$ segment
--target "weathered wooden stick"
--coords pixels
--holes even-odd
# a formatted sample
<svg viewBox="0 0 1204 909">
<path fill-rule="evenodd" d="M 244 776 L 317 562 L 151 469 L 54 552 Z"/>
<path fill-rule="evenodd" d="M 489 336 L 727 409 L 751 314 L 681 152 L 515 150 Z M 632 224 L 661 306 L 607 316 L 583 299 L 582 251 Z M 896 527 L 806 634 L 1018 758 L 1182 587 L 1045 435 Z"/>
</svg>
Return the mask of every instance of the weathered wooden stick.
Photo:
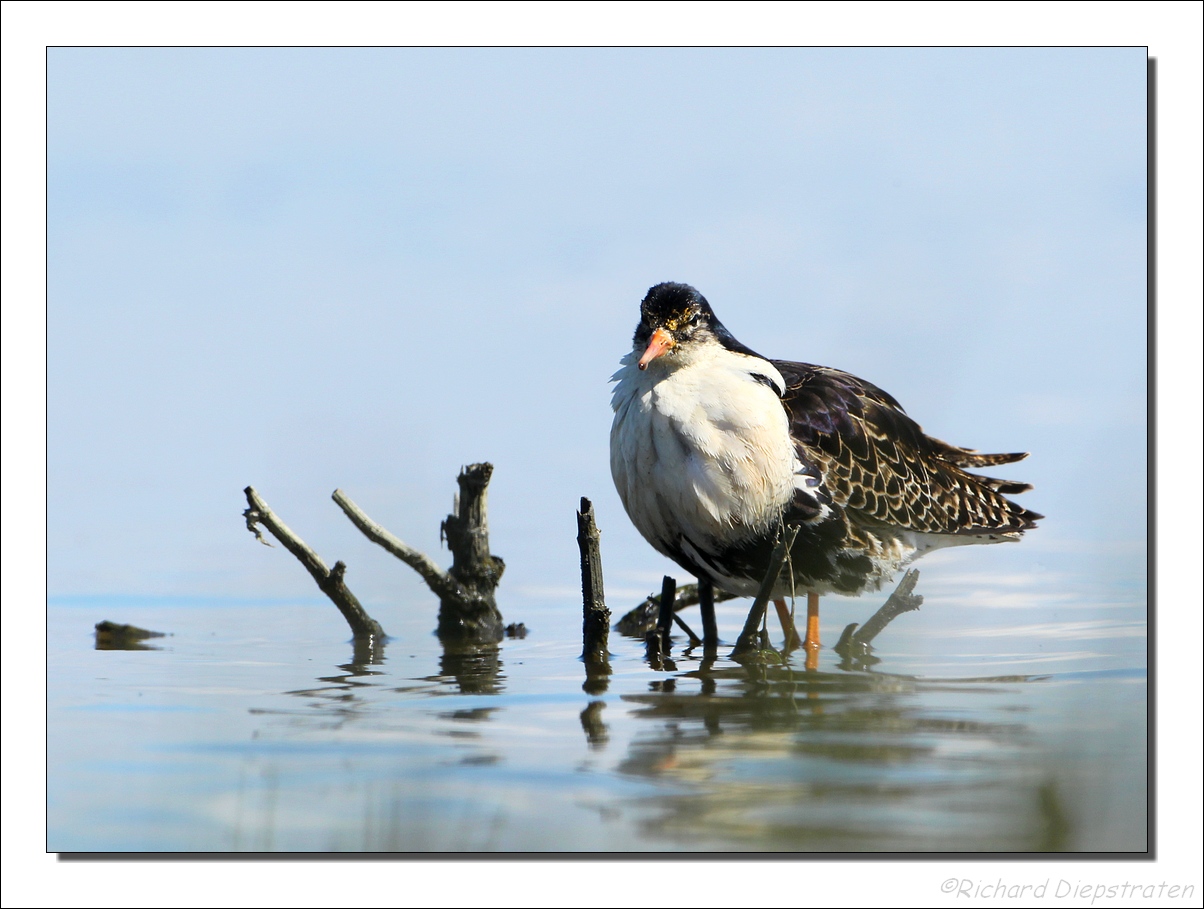
<svg viewBox="0 0 1204 909">
<path fill-rule="evenodd" d="M 248 486 L 244 491 L 249 507 L 244 513 L 248 528 L 263 540 L 255 525 L 262 524 L 304 565 L 320 588 L 336 605 L 357 637 L 368 637 L 382 642 L 386 636 L 380 624 L 371 618 L 344 582 L 346 566 L 342 561 L 337 561 L 332 569 L 278 517 L 252 487 Z"/>
<path fill-rule="evenodd" d="M 373 520 L 339 488 L 331 496 L 356 527 L 366 536 L 415 570 L 438 597 L 466 600 L 470 595 L 464 587 L 423 553 L 409 546 Z"/>
<path fill-rule="evenodd" d="M 583 603 L 583 657 L 587 662 L 604 663 L 608 658 L 608 638 L 610 613 L 605 604 L 603 577 L 599 545 L 600 535 L 595 522 L 593 506 L 588 498 L 582 497 L 580 509 L 577 513 L 578 535 L 577 539 L 580 551 Z"/>
<path fill-rule="evenodd" d="M 787 526 L 772 553 L 769 568 L 762 582 L 757 595 L 747 617 L 742 631 L 732 652 L 733 658 L 758 648 L 758 632 L 774 587 L 792 545 L 799 531 L 798 526 Z"/>
<path fill-rule="evenodd" d="M 494 468 L 488 462 L 463 467 L 458 477 L 459 492 L 455 498 L 454 511 L 441 525 L 441 533 L 453 555 L 453 566 L 445 572 L 425 554 L 409 546 L 370 518 L 341 490 L 335 490 L 332 497 L 356 527 L 370 539 L 413 568 L 440 599 L 440 606 L 437 633 L 444 642 L 495 643 L 503 638 L 503 618 L 496 604 L 495 591 L 505 568 L 504 561 L 490 552 L 487 517 L 487 488 Z"/>
<path fill-rule="evenodd" d="M 691 646 L 695 646 L 702 643 L 702 639 L 697 636 L 695 632 L 675 613 L 673 616 L 673 620 L 687 635 L 690 641 Z"/>
<path fill-rule="evenodd" d="M 699 588 L 697 584 L 688 584 L 677 589 L 674 608 L 678 612 L 688 607 L 698 604 L 700 599 Z M 717 603 L 736 598 L 736 595 L 722 590 L 714 590 L 713 595 L 713 602 Z M 652 598 L 659 604 L 659 597 Z"/>
<path fill-rule="evenodd" d="M 651 630 L 646 633 L 645 642 L 645 658 L 653 669 L 659 671 L 663 668 L 663 664 L 662 637 L 657 630 Z"/>
<path fill-rule="evenodd" d="M 441 532 L 454 558 L 449 574 L 482 598 L 493 603 L 495 590 L 504 570 L 504 561 L 490 552 L 487 516 L 487 490 L 494 467 L 488 463 L 477 463 L 463 468 L 457 478 L 459 493 L 455 500 L 454 514 L 448 516 L 441 525 Z"/>
<path fill-rule="evenodd" d="M 918 609 L 923 603 L 922 595 L 912 594 L 919 577 L 918 569 L 909 569 L 894 591 L 870 619 L 857 629 L 855 623 L 846 628 L 834 649 L 843 654 L 858 656 L 870 653 L 870 643 L 892 621 L 900 614 Z"/>
<path fill-rule="evenodd" d="M 613 627 L 622 634 L 642 637 L 649 630 L 657 626 L 660 613 L 660 594 L 650 594 L 645 600 L 622 616 Z M 674 613 L 680 613 L 683 609 L 699 604 L 698 584 L 690 583 L 677 588 L 674 604 Z M 712 598 L 715 603 L 736 598 L 733 594 L 720 590 L 715 590 Z"/>
<path fill-rule="evenodd" d="M 718 643 L 717 621 L 714 606 L 714 585 L 710 578 L 699 577 L 698 585 L 699 605 L 703 628 L 703 640 L 704 648 L 715 648 Z"/>
<path fill-rule="evenodd" d="M 676 588 L 675 579 L 669 576 L 664 576 L 663 580 L 659 606 L 659 613 L 657 625 L 657 631 L 663 641 L 667 642 L 669 633 L 674 617 L 674 604 Z"/>
</svg>

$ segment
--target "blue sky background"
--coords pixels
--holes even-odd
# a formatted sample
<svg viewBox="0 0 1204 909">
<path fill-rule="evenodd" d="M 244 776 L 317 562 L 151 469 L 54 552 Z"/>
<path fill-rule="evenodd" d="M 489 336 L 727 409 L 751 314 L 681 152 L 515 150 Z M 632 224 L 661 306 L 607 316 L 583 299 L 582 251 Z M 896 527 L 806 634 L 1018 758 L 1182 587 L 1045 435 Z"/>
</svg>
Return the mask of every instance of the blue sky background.
<svg viewBox="0 0 1204 909">
<path fill-rule="evenodd" d="M 312 583 L 287 556 L 258 547 L 241 526 L 242 488 L 250 482 L 326 560 L 347 559 L 351 586 L 367 601 L 416 593 L 420 582 L 356 533 L 328 497 L 339 486 L 402 538 L 434 554 L 459 465 L 487 458 L 498 467 L 490 496 L 494 548 L 509 564 L 502 595 L 563 598 L 578 585 L 573 509 L 584 494 L 598 506 L 608 583 L 623 596 L 647 590 L 668 566 L 630 527 L 608 477 L 609 377 L 628 348 L 643 292 L 662 279 L 696 284 L 737 337 L 764 354 L 841 367 L 888 389 L 931 434 L 982 450 L 1031 450 L 1030 460 L 1000 471 L 1036 484 L 1024 503 L 1050 517 L 1021 550 L 1032 557 L 1073 552 L 1106 566 L 1140 557 L 1145 536 L 1146 56 L 1144 48 L 993 50 L 171 50 L 55 48 L 48 53 L 48 593 L 314 597 Z M 947 554 L 971 567 L 1020 558 L 978 551 Z"/>
</svg>

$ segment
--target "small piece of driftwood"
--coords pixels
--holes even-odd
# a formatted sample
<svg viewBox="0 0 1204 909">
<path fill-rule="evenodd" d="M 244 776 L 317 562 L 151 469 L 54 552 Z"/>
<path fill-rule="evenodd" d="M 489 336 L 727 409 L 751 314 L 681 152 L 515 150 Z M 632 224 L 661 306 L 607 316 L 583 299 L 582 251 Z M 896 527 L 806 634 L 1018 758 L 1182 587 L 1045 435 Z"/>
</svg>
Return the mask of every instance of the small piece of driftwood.
<svg viewBox="0 0 1204 909">
<path fill-rule="evenodd" d="M 892 621 L 900 614 L 918 609 L 923 604 L 923 597 L 913 592 L 919 577 L 918 569 L 909 569 L 896 588 L 877 612 L 858 629 L 856 622 L 846 626 L 834 649 L 845 657 L 856 658 L 864 657 L 872 651 L 871 641 Z"/>
<path fill-rule="evenodd" d="M 252 487 L 248 486 L 244 491 L 249 507 L 244 513 L 248 529 L 262 542 L 266 542 L 257 525 L 262 525 L 304 565 L 320 588 L 336 605 L 348 623 L 356 637 L 366 637 L 383 643 L 386 636 L 381 626 L 366 611 L 344 582 L 345 563 L 337 561 L 332 569 L 278 517 Z"/>
<path fill-rule="evenodd" d="M 166 637 L 164 633 L 141 628 L 137 626 L 105 620 L 95 624 L 95 650 L 151 650 L 159 648 L 144 642 L 150 639 Z"/>
<path fill-rule="evenodd" d="M 608 661 L 608 638 L 610 613 L 605 604 L 604 587 L 600 551 L 600 535 L 596 524 L 592 502 L 588 498 L 582 497 L 577 517 L 582 583 L 583 609 L 583 657 L 587 663 L 602 663 Z"/>
<path fill-rule="evenodd" d="M 771 555 L 769 567 L 746 619 L 745 624 L 731 655 L 733 659 L 760 649 L 760 627 L 773 590 L 791 547 L 799 531 L 798 526 L 786 526 Z"/>
<path fill-rule="evenodd" d="M 647 631 L 657 627 L 660 613 L 660 594 L 651 594 L 645 600 L 625 614 L 614 624 L 614 628 L 622 634 L 637 637 L 642 639 Z M 675 615 L 675 621 L 679 621 L 679 613 L 683 610 L 699 603 L 698 584 L 686 584 L 677 588 L 673 607 Z M 712 598 L 715 603 L 733 599 L 734 595 L 721 590 L 715 590 Z"/>
<path fill-rule="evenodd" d="M 690 646 L 692 647 L 702 643 L 702 639 L 698 637 L 694 631 L 688 626 L 680 616 L 674 613 L 673 620 L 687 635 L 690 642 Z"/>
<path fill-rule="evenodd" d="M 453 555 L 453 566 L 446 572 L 429 557 L 406 544 L 372 519 L 342 490 L 335 490 L 332 497 L 355 526 L 368 538 L 414 569 L 440 601 L 437 633 L 441 640 L 476 643 L 495 643 L 501 640 L 505 632 L 502 616 L 496 604 L 495 591 L 505 567 L 503 560 L 490 552 L 487 517 L 487 489 L 493 469 L 491 464 L 479 463 L 463 468 L 458 476 L 459 494 L 455 497 L 454 512 L 441 524 L 441 533 Z"/>
</svg>

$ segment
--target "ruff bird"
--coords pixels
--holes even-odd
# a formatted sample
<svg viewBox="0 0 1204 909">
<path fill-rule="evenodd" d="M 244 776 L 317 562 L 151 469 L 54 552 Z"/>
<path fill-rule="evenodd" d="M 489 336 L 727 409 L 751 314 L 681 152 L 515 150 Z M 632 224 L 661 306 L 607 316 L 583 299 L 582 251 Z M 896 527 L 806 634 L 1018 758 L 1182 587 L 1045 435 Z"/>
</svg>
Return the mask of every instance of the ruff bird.
<svg viewBox="0 0 1204 909">
<path fill-rule="evenodd" d="M 643 300 L 632 348 L 613 377 L 611 467 L 615 485 L 631 521 L 653 547 L 699 579 L 706 644 L 718 643 L 710 594 L 713 586 L 742 597 L 756 594 L 779 534 L 786 523 L 800 528 L 773 595 L 790 647 L 799 643 L 784 597 L 808 593 L 808 620 L 804 645 L 815 653 L 819 647 L 818 597 L 827 592 L 853 595 L 877 589 L 910 562 L 929 551 L 948 546 L 1016 541 L 1042 517 L 1005 498 L 1032 487 L 965 471 L 1023 460 L 1027 453 L 984 454 L 927 436 L 892 396 L 868 382 L 834 368 L 765 358 L 738 341 L 718 320 L 706 299 L 690 285 L 664 282 L 651 288 Z"/>
</svg>

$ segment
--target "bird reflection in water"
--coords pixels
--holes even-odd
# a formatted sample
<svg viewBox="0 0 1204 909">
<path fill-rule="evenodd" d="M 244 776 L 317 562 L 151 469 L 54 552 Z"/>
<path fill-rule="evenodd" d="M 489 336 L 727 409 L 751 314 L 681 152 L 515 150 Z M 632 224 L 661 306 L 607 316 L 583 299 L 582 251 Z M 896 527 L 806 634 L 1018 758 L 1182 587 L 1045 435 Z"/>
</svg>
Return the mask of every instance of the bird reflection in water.
<svg viewBox="0 0 1204 909">
<path fill-rule="evenodd" d="M 948 697 L 996 696 L 1042 679 L 1026 676 L 933 680 L 878 673 L 800 671 L 788 664 L 727 665 L 677 674 L 644 694 L 624 695 L 622 701 L 646 728 L 635 736 L 618 766 L 618 773 L 657 782 L 662 794 L 629 805 L 647 836 L 680 840 L 684 849 L 731 848 L 742 841 L 754 849 L 903 850 L 1051 849 L 1068 841 L 1064 812 L 1043 768 L 1021 758 L 1031 746 L 1029 729 L 1003 706 L 1004 722 L 970 720 L 927 705 L 948 702 Z M 909 824 L 885 822 L 905 816 L 915 819 Z"/>
<path fill-rule="evenodd" d="M 1016 719 L 1018 707 L 1001 703 L 1000 694 L 1022 695 L 1022 686 L 1045 681 L 1045 676 L 1008 676 L 933 680 L 878 671 L 869 641 L 901 613 L 919 607 L 914 571 L 867 622 L 847 626 L 838 646 L 837 671 L 820 671 L 811 653 L 786 637 L 780 649 L 771 649 L 766 626 L 762 624 L 759 650 L 743 662 L 718 657 L 688 638 L 675 655 L 671 640 L 639 628 L 640 619 L 629 613 L 618 624 L 630 637 L 645 639 L 645 662 L 666 676 L 650 682 L 648 692 L 620 698 L 645 728 L 636 734 L 617 768 L 621 774 L 654 781 L 668 792 L 629 806 L 648 837 L 678 839 L 685 849 L 727 848 L 742 841 L 752 848 L 848 850 L 899 849 L 991 850 L 1004 848 L 1043 851 L 1065 848 L 1072 835 L 1050 769 L 1021 758 L 1031 746 L 1031 731 Z M 959 700 L 987 695 L 1002 721 L 993 722 L 948 715 L 949 696 Z M 604 704 L 595 701 L 581 718 L 592 748 L 600 748 L 596 725 Z M 889 817 L 936 817 L 941 823 L 909 825 L 883 822 Z M 677 664 L 698 660 L 692 671 L 675 671 Z"/>
</svg>

